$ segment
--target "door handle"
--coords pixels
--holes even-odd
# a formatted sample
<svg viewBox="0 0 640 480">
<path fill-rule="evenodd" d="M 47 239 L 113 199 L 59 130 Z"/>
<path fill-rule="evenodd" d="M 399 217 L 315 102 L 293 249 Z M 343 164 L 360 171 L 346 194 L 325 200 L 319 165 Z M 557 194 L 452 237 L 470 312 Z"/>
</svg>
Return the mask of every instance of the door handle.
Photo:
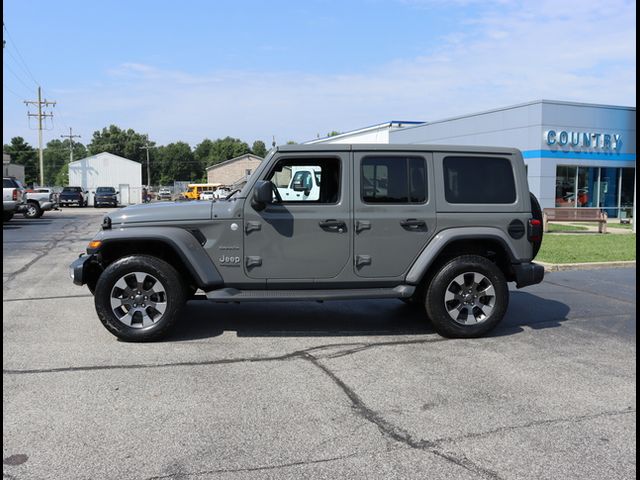
<svg viewBox="0 0 640 480">
<path fill-rule="evenodd" d="M 422 220 L 414 219 L 405 219 L 407 220 L 400 221 L 400 225 L 407 230 L 421 230 L 426 229 L 426 222 Z"/>
<path fill-rule="evenodd" d="M 342 233 L 346 230 L 346 223 L 343 221 L 332 219 L 321 221 L 320 220 L 319 225 L 323 230 L 328 231 Z"/>
</svg>

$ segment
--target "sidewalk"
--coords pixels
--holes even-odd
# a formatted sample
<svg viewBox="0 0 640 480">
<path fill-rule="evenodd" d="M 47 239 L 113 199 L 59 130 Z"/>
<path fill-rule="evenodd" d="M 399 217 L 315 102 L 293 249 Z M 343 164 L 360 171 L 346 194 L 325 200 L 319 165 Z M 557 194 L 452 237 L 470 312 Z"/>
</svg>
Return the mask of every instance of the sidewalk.
<svg viewBox="0 0 640 480">
<path fill-rule="evenodd" d="M 533 260 L 537 263 L 543 266 L 546 272 L 553 272 L 569 270 L 589 270 L 607 268 L 636 268 L 636 260 L 628 261 L 596 262 L 580 263 L 554 264 Z"/>
<path fill-rule="evenodd" d="M 585 230 L 568 230 L 565 232 L 550 232 L 544 233 L 553 235 L 558 234 L 564 235 L 565 234 L 576 234 L 598 232 L 598 224 L 596 223 L 591 224 L 578 222 L 559 222 L 549 221 L 549 223 L 560 227 L 565 226 L 576 226 L 585 228 Z M 607 234 L 634 234 L 632 228 L 628 228 L 621 225 L 618 220 L 614 219 L 607 222 Z"/>
</svg>

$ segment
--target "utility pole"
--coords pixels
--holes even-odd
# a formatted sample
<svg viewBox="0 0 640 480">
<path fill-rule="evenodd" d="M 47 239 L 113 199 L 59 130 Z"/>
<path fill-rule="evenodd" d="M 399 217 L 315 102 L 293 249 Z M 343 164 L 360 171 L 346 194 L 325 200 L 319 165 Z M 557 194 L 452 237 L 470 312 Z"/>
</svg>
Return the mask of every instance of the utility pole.
<svg viewBox="0 0 640 480">
<path fill-rule="evenodd" d="M 72 129 L 70 126 L 69 131 L 70 131 L 69 135 L 60 135 L 60 137 L 65 138 L 69 138 L 70 142 L 70 163 L 73 162 L 73 138 L 79 138 L 82 136 L 80 135 L 73 135 L 72 133 Z"/>
<path fill-rule="evenodd" d="M 39 163 L 40 181 L 40 185 L 44 186 L 44 176 L 43 155 L 42 134 L 43 128 L 42 123 L 42 119 L 48 117 L 53 117 L 53 113 L 43 113 L 42 108 L 44 106 L 46 107 L 50 105 L 55 106 L 57 102 L 53 101 L 42 100 L 41 93 L 41 88 L 39 85 L 38 90 L 38 101 L 23 101 L 27 106 L 32 104 L 38 106 L 38 114 L 33 114 L 28 111 L 28 117 L 38 117 L 39 146 Z"/>
<path fill-rule="evenodd" d="M 150 187 L 150 181 L 151 177 L 150 176 L 150 166 L 149 153 L 149 149 L 154 147 L 149 145 L 148 141 L 141 149 L 145 149 L 146 150 L 147 170 L 147 186 Z"/>
</svg>

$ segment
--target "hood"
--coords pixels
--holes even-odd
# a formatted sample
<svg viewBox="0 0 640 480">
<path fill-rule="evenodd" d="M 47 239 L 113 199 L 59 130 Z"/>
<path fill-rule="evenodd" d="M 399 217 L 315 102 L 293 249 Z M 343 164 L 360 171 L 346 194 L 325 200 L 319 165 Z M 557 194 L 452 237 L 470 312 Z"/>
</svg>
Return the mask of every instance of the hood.
<svg viewBox="0 0 640 480">
<path fill-rule="evenodd" d="M 164 202 L 133 205 L 109 214 L 112 224 L 123 224 L 154 222 L 174 222 L 200 220 L 208 220 L 212 218 L 212 202 L 208 201 L 191 201 L 189 202 L 174 202 L 170 203 Z"/>
</svg>

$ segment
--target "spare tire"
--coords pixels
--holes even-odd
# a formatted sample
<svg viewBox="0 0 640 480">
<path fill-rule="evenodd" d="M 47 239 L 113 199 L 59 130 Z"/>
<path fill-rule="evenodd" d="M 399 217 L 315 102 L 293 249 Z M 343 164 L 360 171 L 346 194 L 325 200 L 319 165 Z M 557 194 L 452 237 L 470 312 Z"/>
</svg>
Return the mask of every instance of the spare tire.
<svg viewBox="0 0 640 480">
<path fill-rule="evenodd" d="M 534 194 L 530 192 L 530 197 L 532 217 L 540 222 L 540 238 L 536 241 L 532 242 L 533 250 L 532 260 L 536 257 L 540 249 L 542 241 L 543 235 L 543 217 L 542 210 L 538 201 Z"/>
</svg>

